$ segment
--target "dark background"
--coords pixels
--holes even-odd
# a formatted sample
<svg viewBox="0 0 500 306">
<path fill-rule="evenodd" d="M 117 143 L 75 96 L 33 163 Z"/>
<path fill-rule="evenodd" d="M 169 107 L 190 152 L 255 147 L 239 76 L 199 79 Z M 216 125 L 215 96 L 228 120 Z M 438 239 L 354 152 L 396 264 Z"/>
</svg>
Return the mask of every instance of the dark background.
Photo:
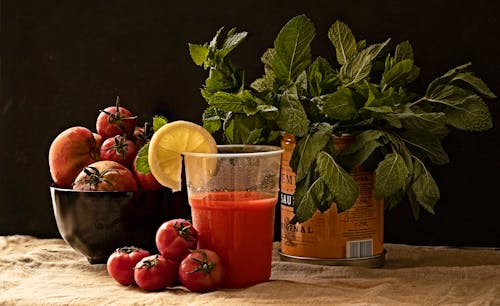
<svg viewBox="0 0 500 306">
<path fill-rule="evenodd" d="M 332 1 L 178 1 L 1 1 L 1 7 L 0 196 L 0 234 L 28 234 L 44 237 L 58 236 L 50 200 L 47 154 L 52 139 L 69 126 L 80 125 L 93 129 L 99 109 L 114 104 L 115 96 L 120 95 L 122 104 L 140 116 L 140 121 L 149 120 L 153 114 L 163 114 L 170 120 L 184 119 L 200 123 L 205 103 L 198 91 L 207 73 L 192 63 L 188 53 L 187 42 L 208 42 L 219 27 L 237 27 L 250 33 L 246 41 L 232 56 L 234 63 L 247 69 L 248 80 L 253 80 L 264 71 L 259 57 L 272 43 L 280 28 L 293 16 L 305 13 L 315 23 L 317 34 L 313 47 L 313 56 L 321 55 L 333 61 L 334 51 L 326 36 L 329 27 L 337 18 L 347 23 L 359 39 L 364 38 L 373 44 L 391 36 L 395 42 L 409 40 L 414 47 L 416 62 L 422 69 L 419 85 L 422 89 L 435 77 L 453 67 L 471 61 L 475 72 L 488 83 L 495 93 L 500 93 L 500 3 L 492 1 Z M 485 246 L 500 247 L 500 202 L 497 198 L 499 190 L 500 153 L 499 102 L 494 100 L 490 105 L 494 120 L 494 129 L 481 133 L 454 132 L 444 143 L 452 161 L 449 165 L 430 168 L 443 194 L 434 216 L 425 213 L 419 221 L 413 220 L 408 204 L 404 203 L 386 214 L 385 241 L 398 243 Z"/>
</svg>

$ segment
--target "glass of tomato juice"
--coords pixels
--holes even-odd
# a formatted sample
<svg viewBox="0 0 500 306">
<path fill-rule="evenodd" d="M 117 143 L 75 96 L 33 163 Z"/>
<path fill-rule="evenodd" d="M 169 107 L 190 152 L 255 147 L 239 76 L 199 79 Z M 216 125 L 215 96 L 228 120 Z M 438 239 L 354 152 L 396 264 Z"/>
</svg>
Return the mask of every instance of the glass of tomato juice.
<svg viewBox="0 0 500 306">
<path fill-rule="evenodd" d="M 270 279 L 271 269 L 275 213 L 275 209 L 278 197 L 281 156 L 283 149 L 274 146 L 256 145 L 218 145 L 218 153 L 183 153 L 189 203 L 191 207 L 193 225 L 199 233 L 198 247 L 212 250 L 219 254 L 226 268 L 224 288 L 244 288 Z"/>
</svg>

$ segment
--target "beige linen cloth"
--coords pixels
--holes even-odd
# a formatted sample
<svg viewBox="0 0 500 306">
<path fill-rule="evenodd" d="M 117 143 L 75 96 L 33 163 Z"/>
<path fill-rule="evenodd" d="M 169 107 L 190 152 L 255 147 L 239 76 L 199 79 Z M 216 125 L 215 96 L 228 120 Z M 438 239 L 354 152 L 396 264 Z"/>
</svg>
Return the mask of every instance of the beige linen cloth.
<svg viewBox="0 0 500 306">
<path fill-rule="evenodd" d="M 245 289 L 221 290 L 204 294 L 191 293 L 180 287 L 160 292 L 147 293 L 135 287 L 126 287 L 119 285 L 107 274 L 105 265 L 90 265 L 84 257 L 74 251 L 60 239 L 39 239 L 28 236 L 1 236 L 0 241 L 0 305 L 259 305 L 263 304 L 270 305 L 500 305 L 500 250 L 488 249 L 461 249 L 441 247 L 424 247 L 390 244 L 385 245 L 387 252 L 385 268 L 373 269 L 356 267 L 320 266 L 281 262 L 277 255 L 278 243 L 276 243 L 271 280 Z"/>
</svg>

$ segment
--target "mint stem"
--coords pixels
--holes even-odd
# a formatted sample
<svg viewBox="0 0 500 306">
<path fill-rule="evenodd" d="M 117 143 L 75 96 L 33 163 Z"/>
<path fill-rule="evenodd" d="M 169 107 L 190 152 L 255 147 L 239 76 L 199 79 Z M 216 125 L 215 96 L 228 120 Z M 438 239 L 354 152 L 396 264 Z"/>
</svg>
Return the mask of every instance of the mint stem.
<svg viewBox="0 0 500 306">
<path fill-rule="evenodd" d="M 427 101 L 427 97 L 425 96 L 413 102 L 409 105 L 410 108 L 416 105 L 425 101 Z"/>
</svg>

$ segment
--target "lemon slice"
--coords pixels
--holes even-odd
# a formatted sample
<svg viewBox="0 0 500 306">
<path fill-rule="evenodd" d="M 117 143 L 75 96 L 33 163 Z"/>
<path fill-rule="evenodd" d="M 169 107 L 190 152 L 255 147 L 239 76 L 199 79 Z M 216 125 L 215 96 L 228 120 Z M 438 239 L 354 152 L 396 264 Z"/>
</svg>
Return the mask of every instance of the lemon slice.
<svg viewBox="0 0 500 306">
<path fill-rule="evenodd" d="M 202 127 L 194 123 L 186 121 L 175 121 L 166 124 L 157 130 L 153 135 L 149 144 L 148 157 L 149 166 L 152 174 L 160 184 L 175 191 L 181 190 L 182 152 L 213 153 L 217 153 L 217 146 L 215 141 L 211 134 Z"/>
</svg>

